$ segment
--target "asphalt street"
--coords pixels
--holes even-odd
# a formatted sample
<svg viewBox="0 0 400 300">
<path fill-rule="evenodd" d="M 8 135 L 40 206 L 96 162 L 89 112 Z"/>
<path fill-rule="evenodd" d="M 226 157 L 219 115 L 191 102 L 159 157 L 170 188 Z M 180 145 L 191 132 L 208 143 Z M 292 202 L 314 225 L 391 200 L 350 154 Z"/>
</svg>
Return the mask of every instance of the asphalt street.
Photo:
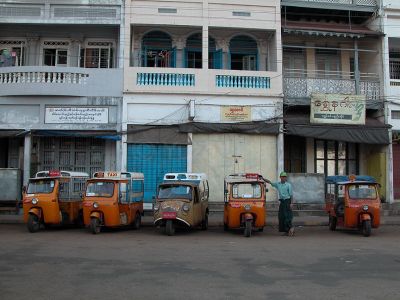
<svg viewBox="0 0 400 300">
<path fill-rule="evenodd" d="M 171 237 L 163 235 L 160 229 L 145 227 L 139 230 L 110 230 L 94 236 L 83 229 L 52 229 L 29 234 L 24 224 L 1 224 L 0 229 L 0 299 L 241 299 L 400 299 L 400 226 L 383 226 L 373 232 L 371 237 L 365 238 L 357 232 L 349 231 L 330 232 L 326 226 L 316 227 L 298 227 L 294 237 L 280 236 L 275 227 L 267 227 L 263 233 L 256 233 L 250 238 L 244 238 L 240 232 L 225 232 L 218 226 L 207 231 L 193 230 L 183 230 Z"/>
</svg>

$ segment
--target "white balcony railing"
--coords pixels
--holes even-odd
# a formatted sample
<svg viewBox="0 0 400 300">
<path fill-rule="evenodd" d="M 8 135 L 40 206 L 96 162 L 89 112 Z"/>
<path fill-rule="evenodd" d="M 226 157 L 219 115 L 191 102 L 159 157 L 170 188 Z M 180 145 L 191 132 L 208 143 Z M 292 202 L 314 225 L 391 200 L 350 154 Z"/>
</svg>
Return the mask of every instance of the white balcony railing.
<svg viewBox="0 0 400 300">
<path fill-rule="evenodd" d="M 299 70 L 289 70 L 284 71 L 284 90 L 285 98 L 309 98 L 312 93 L 343 94 L 356 94 L 356 82 L 353 72 L 327 72 L 316 70 L 309 71 Z M 367 99 L 372 99 L 379 100 L 381 96 L 381 90 L 379 78 L 376 74 L 366 73 L 361 73 L 359 90 L 361 94 L 366 95 Z"/>
<path fill-rule="evenodd" d="M 122 79 L 123 73 L 122 69 L 89 69 L 73 67 L 26 66 L 18 67 L 4 67 L 0 68 L 0 95 L 63 95 L 86 96 L 122 96 Z"/>
<path fill-rule="evenodd" d="M 8 72 L 0 72 L 0 84 L 8 84 L 33 83 L 45 83 L 50 84 L 54 83 L 65 84 L 73 84 L 86 85 L 89 74 L 82 73 L 68 72 L 42 72 L 38 71 L 24 72 L 18 72 L 14 71 Z"/>
</svg>

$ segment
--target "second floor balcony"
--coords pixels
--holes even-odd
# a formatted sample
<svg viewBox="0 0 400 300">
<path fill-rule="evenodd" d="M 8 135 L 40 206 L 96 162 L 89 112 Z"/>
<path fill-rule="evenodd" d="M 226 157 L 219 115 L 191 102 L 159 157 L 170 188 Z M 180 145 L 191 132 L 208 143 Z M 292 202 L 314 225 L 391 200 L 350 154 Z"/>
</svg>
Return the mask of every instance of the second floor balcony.
<svg viewBox="0 0 400 300">
<path fill-rule="evenodd" d="M 333 72 L 314 70 L 286 69 L 284 71 L 284 84 L 283 88 L 285 97 L 285 103 L 305 105 L 309 105 L 310 99 L 312 93 L 341 94 L 360 94 L 366 96 L 367 102 L 371 106 L 382 102 L 381 87 L 381 83 L 377 74 L 369 73 L 360 73 L 360 79 L 356 80 L 354 72 Z"/>
</svg>

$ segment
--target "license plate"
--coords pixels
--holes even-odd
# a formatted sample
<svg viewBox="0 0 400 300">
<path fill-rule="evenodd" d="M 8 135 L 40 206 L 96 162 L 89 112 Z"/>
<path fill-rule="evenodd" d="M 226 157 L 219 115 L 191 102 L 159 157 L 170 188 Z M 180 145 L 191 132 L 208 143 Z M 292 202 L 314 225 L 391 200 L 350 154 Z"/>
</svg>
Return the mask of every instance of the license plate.
<svg viewBox="0 0 400 300">
<path fill-rule="evenodd" d="M 163 212 L 162 215 L 163 219 L 176 219 L 176 212 Z"/>
</svg>

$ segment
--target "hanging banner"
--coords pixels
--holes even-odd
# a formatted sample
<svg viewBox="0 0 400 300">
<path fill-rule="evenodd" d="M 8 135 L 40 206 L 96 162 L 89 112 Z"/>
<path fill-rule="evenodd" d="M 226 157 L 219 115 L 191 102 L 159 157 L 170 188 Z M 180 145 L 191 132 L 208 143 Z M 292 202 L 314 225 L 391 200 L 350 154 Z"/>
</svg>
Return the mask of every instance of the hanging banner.
<svg viewBox="0 0 400 300">
<path fill-rule="evenodd" d="M 365 95 L 354 95 L 332 94 L 311 94 L 310 123 L 339 124 L 343 124 L 364 125 L 366 116 L 366 100 Z"/>
<path fill-rule="evenodd" d="M 251 121 L 251 107 L 249 106 L 221 106 L 221 121 L 236 122 L 244 122 Z"/>
<path fill-rule="evenodd" d="M 108 108 L 103 107 L 46 107 L 45 116 L 45 123 L 56 124 L 66 123 L 73 124 L 108 124 Z"/>
</svg>

